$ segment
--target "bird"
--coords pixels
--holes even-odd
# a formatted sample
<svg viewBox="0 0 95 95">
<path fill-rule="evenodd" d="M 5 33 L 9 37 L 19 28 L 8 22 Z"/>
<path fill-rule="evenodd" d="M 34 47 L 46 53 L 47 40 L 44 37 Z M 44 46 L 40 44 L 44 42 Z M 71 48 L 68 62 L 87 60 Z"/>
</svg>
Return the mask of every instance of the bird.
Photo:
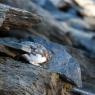
<svg viewBox="0 0 95 95">
<path fill-rule="evenodd" d="M 50 56 L 49 52 L 43 45 L 36 42 L 28 41 L 25 40 L 23 41 L 24 40 L 20 41 L 16 40 L 12 39 L 14 40 L 9 39 L 5 38 L 7 39 L 3 39 L 0 43 L 0 45 L 2 45 L 8 48 L 4 48 L 8 50 L 7 51 L 10 51 L 7 53 L 8 52 L 4 51 L 3 52 L 9 55 L 18 59 L 23 58 L 29 62 L 30 63 L 37 66 L 40 66 L 40 64 L 47 63 L 47 62 L 49 59 L 49 54 Z"/>
<path fill-rule="evenodd" d="M 23 42 L 20 44 L 29 45 L 31 49 L 31 52 L 30 52 L 23 54 L 22 53 L 22 57 L 28 61 L 30 63 L 34 65 L 39 66 L 44 63 L 48 61 L 49 57 L 49 53 L 47 49 L 42 45 L 37 43 L 26 41 L 27 42 Z"/>
<path fill-rule="evenodd" d="M 41 65 L 39 64 L 41 64 L 47 61 L 47 60 L 46 56 L 43 56 L 39 54 L 34 55 L 32 54 L 24 54 L 23 57 L 28 61 L 30 61 L 28 62 L 34 65 L 39 66 Z"/>
</svg>

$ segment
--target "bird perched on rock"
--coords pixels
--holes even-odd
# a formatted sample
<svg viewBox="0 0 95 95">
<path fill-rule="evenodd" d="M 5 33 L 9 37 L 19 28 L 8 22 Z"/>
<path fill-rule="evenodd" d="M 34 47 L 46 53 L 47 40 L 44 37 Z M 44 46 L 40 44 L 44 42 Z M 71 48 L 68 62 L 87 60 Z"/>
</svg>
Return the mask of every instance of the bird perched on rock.
<svg viewBox="0 0 95 95">
<path fill-rule="evenodd" d="M 47 62 L 50 57 L 49 58 L 49 53 L 47 49 L 42 45 L 34 42 L 28 41 L 22 41 L 20 42 L 16 40 L 6 39 L 1 39 L 0 44 L 1 45 L 3 45 L 2 49 L 3 51 L 2 52 L 6 53 L 8 55 L 13 57 L 17 57 L 18 59 L 19 56 L 27 60 L 29 63 L 39 66 L 39 65 L 44 63 Z M 7 47 L 9 48 L 4 48 L 3 50 L 3 47 Z"/>
<path fill-rule="evenodd" d="M 23 54 L 22 57 L 24 57 L 29 63 L 39 66 L 39 65 L 45 63 L 43 62 L 47 62 L 47 61 L 49 57 L 49 56 L 48 52 L 46 48 L 40 44 L 32 42 L 22 42 L 22 44 L 27 45 L 29 45 L 31 49 L 31 52 L 29 53 Z"/>
</svg>

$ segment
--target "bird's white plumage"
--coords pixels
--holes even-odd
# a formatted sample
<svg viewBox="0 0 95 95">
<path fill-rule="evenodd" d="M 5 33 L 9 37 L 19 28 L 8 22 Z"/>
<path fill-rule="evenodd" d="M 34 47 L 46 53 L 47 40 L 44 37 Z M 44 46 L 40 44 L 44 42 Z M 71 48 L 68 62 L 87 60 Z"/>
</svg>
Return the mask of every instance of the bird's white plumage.
<svg viewBox="0 0 95 95">
<path fill-rule="evenodd" d="M 47 58 L 40 55 L 41 54 L 35 54 L 37 55 L 29 54 L 30 55 L 27 54 L 22 55 L 29 61 L 29 63 L 36 65 L 40 65 L 38 64 L 43 63 L 47 61 Z"/>
<path fill-rule="evenodd" d="M 30 51 L 30 52 L 23 54 L 22 57 L 23 57 L 30 63 L 35 65 L 39 65 L 46 62 L 48 59 L 48 54 L 49 56 L 47 49 L 42 45 L 37 43 L 31 42 L 25 41 L 27 42 L 22 42 L 22 44 L 26 46 L 30 46 L 30 48 L 28 49 L 32 49 L 28 51 Z"/>
</svg>

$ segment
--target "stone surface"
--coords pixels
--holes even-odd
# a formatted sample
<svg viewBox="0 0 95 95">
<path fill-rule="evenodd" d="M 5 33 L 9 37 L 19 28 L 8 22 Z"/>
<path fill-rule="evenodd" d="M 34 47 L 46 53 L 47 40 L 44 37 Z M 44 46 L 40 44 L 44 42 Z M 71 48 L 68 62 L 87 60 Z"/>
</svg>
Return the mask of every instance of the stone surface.
<svg viewBox="0 0 95 95">
<path fill-rule="evenodd" d="M 29 25 L 31 28 L 33 24 L 39 24 L 41 19 L 40 17 L 33 13 L 32 15 L 32 13 L 25 10 L 23 10 L 16 8 L 11 7 L 6 5 L 0 4 L 0 20 L 1 18 L 0 26 L 3 32 L 3 28 L 8 31 L 9 30 L 12 28 L 19 28 L 20 30 L 20 27 L 23 27 L 23 29 L 28 27 L 29 29 Z"/>
<path fill-rule="evenodd" d="M 51 50 L 52 56 L 50 60 L 49 59 L 49 64 L 48 64 L 44 67 L 53 72 L 61 73 L 59 74 L 63 75 L 63 80 L 65 76 L 66 77 L 69 79 L 66 79 L 72 82 L 74 82 L 78 85 L 77 86 L 81 87 L 82 86 L 81 79 L 81 74 L 80 67 L 79 65 L 73 57 L 65 50 L 64 46 L 54 43 L 53 43 L 49 41 L 44 40 L 38 37 L 39 38 L 35 38 L 34 41 L 35 42 L 37 42 L 44 45 L 50 52 Z"/>
<path fill-rule="evenodd" d="M 0 37 L 13 37 L 17 38 L 23 42 L 24 41 L 30 41 L 42 44 L 48 50 L 50 55 L 50 59 L 46 62 L 48 64 L 44 64 L 40 66 L 42 70 L 42 68 L 45 70 L 49 71 L 51 73 L 55 72 L 53 76 L 56 76 L 56 73 L 60 76 L 61 80 L 74 85 L 81 86 L 81 78 L 82 76 L 83 86 L 82 90 L 85 89 L 88 91 L 91 90 L 91 91 L 95 88 L 93 84 L 95 84 L 95 44 L 94 46 L 95 40 L 95 35 L 94 31 L 95 31 L 94 25 L 95 19 L 91 17 L 84 17 L 86 16 L 79 13 L 81 13 L 80 9 L 78 10 L 74 2 L 71 2 L 74 0 L 62 0 L 63 2 L 66 1 L 65 6 L 62 2 L 63 6 L 60 7 L 60 12 L 59 10 L 53 3 L 48 0 L 0 0 L 0 2 L 7 4 L 11 6 L 16 7 L 27 10 L 37 15 L 39 19 L 40 15 L 42 18 L 40 23 L 36 25 L 34 25 L 31 29 L 27 27 L 27 30 L 25 26 L 24 29 L 18 29 L 13 25 L 15 28 L 11 27 L 10 31 L 0 31 Z M 26 60 L 20 58 L 19 56 L 15 58 L 14 55 L 19 55 L 23 52 L 19 52 L 15 50 L 9 49 L 8 47 L 0 45 L 0 56 L 4 56 L 7 61 L 6 55 L 7 56 L 12 58 L 7 59 L 10 60 L 14 61 L 14 58 L 16 62 L 25 62 L 25 65 L 30 62 L 26 62 Z M 6 15 L 1 12 L 0 17 L 1 18 L 2 18 Z M 6 19 L 0 19 L 0 21 L 1 27 L 3 23 L 2 22 Z M 64 87 L 68 87 L 67 83 Z M 33 67 L 38 68 L 40 67 L 35 66 Z M 81 68 L 81 73 L 83 74 L 80 74 L 80 70 Z M 60 95 L 60 93 L 57 93 L 57 95 Z M 30 63 L 26 66 L 31 65 Z M 52 41 L 50 41 L 46 40 L 48 39 Z M 1 58 L 1 60 L 4 59 L 4 58 Z M 15 46 L 11 48 L 13 48 L 16 46 L 14 45 Z M 4 61 L 5 62 L 0 62 L 2 63 L 6 62 Z M 53 41 L 55 42 L 50 42 Z M 59 43 L 61 44 L 56 44 Z"/>
<path fill-rule="evenodd" d="M 41 68 L 37 67 L 34 66 L 30 64 L 26 64 L 21 62 L 19 62 L 7 57 L 0 57 L 0 95 L 69 95 L 69 93 L 65 94 L 67 93 L 63 90 L 63 86 L 64 82 L 62 82 L 62 81 L 59 77 L 59 75 L 53 73 L 49 73 L 49 72 Z"/>
<path fill-rule="evenodd" d="M 72 56 L 68 53 L 66 51 L 63 46 L 59 45 L 60 44 L 53 43 L 49 41 L 43 39 L 39 37 L 38 38 L 34 38 L 34 42 L 37 43 L 42 44 L 49 52 L 50 50 L 50 54 L 49 55 L 51 56 L 47 61 L 46 63 L 48 64 L 44 64 L 41 66 L 51 72 L 55 72 L 60 74 L 63 78 L 64 79 L 65 77 L 65 79 L 73 84 L 78 85 L 76 86 L 80 87 L 82 86 L 81 79 L 81 73 L 79 64 L 78 64 Z M 16 40 L 12 40 L 12 42 L 16 42 Z M 1 43 L 3 39 L 4 40 L 2 37 L 1 41 Z M 16 50 L 16 52 L 20 52 L 18 51 Z M 13 46 L 12 48 L 14 48 Z M 8 54 L 7 52 L 6 54 Z M 6 40 L 5 41 L 6 43 Z M 20 56 L 20 53 L 19 54 Z"/>
</svg>

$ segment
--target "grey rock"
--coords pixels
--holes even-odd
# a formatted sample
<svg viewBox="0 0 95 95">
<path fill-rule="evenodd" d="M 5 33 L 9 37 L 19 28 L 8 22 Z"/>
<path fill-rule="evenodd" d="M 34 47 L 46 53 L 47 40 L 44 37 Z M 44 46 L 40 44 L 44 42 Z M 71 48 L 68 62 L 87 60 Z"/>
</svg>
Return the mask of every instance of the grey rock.
<svg viewBox="0 0 95 95">
<path fill-rule="evenodd" d="M 7 53 L 8 55 L 10 55 L 10 51 L 9 54 L 8 53 L 8 52 L 7 48 L 5 49 L 3 49 L 4 46 L 9 48 L 15 49 L 15 52 L 17 52 L 17 55 L 19 51 L 19 55 L 24 58 L 30 63 L 36 65 L 42 64 L 46 62 L 47 62 L 48 58 L 49 60 L 49 55 L 47 49 L 43 46 L 40 44 L 28 41 L 19 42 L 18 39 L 16 42 L 15 38 L 13 42 L 13 40 L 10 39 L 12 38 L 2 38 L 0 39 L 0 43 L 1 49 L 0 47 L 1 52 Z M 20 53 L 21 50 L 23 53 Z"/>
<path fill-rule="evenodd" d="M 35 40 L 34 38 L 34 42 L 36 42 L 44 45 L 48 50 L 52 52 L 52 56 L 48 63 L 50 64 L 46 64 L 44 67 L 48 69 L 50 71 L 59 73 L 64 77 L 62 78 L 67 77 L 67 81 L 68 80 L 75 83 L 76 85 L 77 83 L 77 86 L 81 87 L 82 85 L 81 76 L 81 72 L 80 67 L 76 60 L 77 59 L 73 59 L 75 58 L 73 57 L 65 50 L 64 46 L 54 43 L 53 43 L 49 41 L 44 40 L 40 38 L 36 38 Z"/>
<path fill-rule="evenodd" d="M 32 65 L 31 64 L 27 64 L 20 62 L 14 60 L 8 57 L 1 57 L 0 55 L 0 95 L 65 95 L 63 94 L 68 95 L 70 94 L 68 93 L 69 94 L 64 94 L 66 93 L 63 88 L 63 86 L 64 82 L 59 78 L 57 74 L 51 73 L 46 70 L 43 69 Z"/>
<path fill-rule="evenodd" d="M 54 43 L 51 42 L 43 39 L 39 37 L 38 38 L 34 37 L 36 38 L 33 38 L 35 43 L 42 44 L 49 52 L 50 50 L 50 54 L 48 54 L 52 57 L 47 61 L 47 64 L 44 64 L 41 66 L 51 72 L 59 73 L 62 77 L 64 80 L 64 78 L 68 81 L 78 86 L 79 87 L 83 86 L 82 85 L 81 76 L 81 72 L 80 67 L 79 65 L 73 57 L 67 52 L 66 51 L 64 48 L 64 46 Z M 14 47 L 11 47 L 14 48 L 15 47 L 16 49 L 16 45 L 19 45 L 17 44 L 15 44 Z M 14 42 L 13 39 L 12 41 Z M 22 40 L 21 42 L 23 42 Z M 1 40 L 2 42 L 2 39 Z M 28 43 L 27 44 L 28 46 Z"/>
</svg>

